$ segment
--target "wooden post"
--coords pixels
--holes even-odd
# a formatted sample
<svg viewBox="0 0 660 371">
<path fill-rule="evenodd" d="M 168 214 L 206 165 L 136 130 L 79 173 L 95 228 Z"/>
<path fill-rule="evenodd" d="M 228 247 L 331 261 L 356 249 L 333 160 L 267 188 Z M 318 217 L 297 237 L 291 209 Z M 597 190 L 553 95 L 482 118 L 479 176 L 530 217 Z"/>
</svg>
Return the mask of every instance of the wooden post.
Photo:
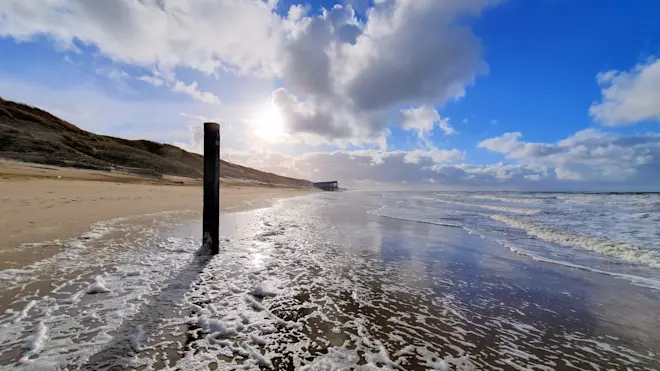
<svg viewBox="0 0 660 371">
<path fill-rule="evenodd" d="M 218 123 L 204 123 L 204 178 L 203 201 L 203 243 L 208 250 L 214 255 L 219 252 L 219 185 L 220 169 L 219 167 L 220 131 Z"/>
</svg>

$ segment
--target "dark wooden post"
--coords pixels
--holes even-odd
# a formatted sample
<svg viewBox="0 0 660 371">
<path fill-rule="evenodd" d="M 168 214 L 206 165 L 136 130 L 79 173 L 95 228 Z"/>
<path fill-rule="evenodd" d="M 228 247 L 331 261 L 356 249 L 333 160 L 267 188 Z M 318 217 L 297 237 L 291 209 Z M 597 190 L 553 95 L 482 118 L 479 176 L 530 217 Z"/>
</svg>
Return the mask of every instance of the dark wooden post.
<svg viewBox="0 0 660 371">
<path fill-rule="evenodd" d="M 219 183 L 220 169 L 219 165 L 220 133 L 219 125 L 216 123 L 204 123 L 204 179 L 203 202 L 203 243 L 208 250 L 213 254 L 219 253 Z"/>
</svg>

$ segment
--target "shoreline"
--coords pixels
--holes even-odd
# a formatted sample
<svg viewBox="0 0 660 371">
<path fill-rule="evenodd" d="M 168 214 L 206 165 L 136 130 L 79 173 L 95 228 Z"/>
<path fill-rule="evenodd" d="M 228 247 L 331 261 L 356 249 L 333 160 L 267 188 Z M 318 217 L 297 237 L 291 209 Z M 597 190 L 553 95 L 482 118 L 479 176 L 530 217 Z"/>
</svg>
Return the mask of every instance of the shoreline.
<svg viewBox="0 0 660 371">
<path fill-rule="evenodd" d="M 26 357 L 37 364 L 57 363 L 86 368 L 166 368 L 205 369 L 222 364 L 225 369 L 248 365 L 271 365 L 273 369 L 291 369 L 321 365 L 356 366 L 362 353 L 370 363 L 414 370 L 464 365 L 470 369 L 508 368 L 553 369 L 598 367 L 635 369 L 656 368 L 659 349 L 654 341 L 658 328 L 655 311 L 660 293 L 611 277 L 537 261 L 510 251 L 498 243 L 461 229 L 380 217 L 366 212 L 374 202 L 336 195 L 327 194 L 327 203 L 308 202 L 307 197 L 284 199 L 272 207 L 221 215 L 222 251 L 213 259 L 193 254 L 200 246 L 201 225 L 198 221 L 181 223 L 177 215 L 133 217 L 113 222 L 99 229 L 101 236 L 78 241 L 54 257 L 16 272 L 5 284 L 0 324 L 13 324 L 3 328 L 5 351 L 0 352 L 0 365 L 11 365 Z M 57 337 L 31 352 L 21 347 L 28 335 L 38 333 L 40 324 Z M 60 337 L 72 339 L 63 352 Z"/>
<path fill-rule="evenodd" d="M 202 186 L 195 180 L 182 178 L 176 186 L 171 178 L 163 183 L 149 183 L 150 179 L 120 174 L 51 167 L 2 161 L 0 167 L 0 251 L 3 258 L 0 269 L 17 268 L 41 258 L 46 258 L 55 254 L 62 242 L 88 234 L 95 224 L 121 218 L 169 212 L 182 212 L 182 220 L 201 217 L 202 205 Z M 220 194 L 220 213 L 243 211 L 272 205 L 276 200 L 308 194 L 316 191 L 310 189 L 221 183 Z M 53 248 L 31 249 L 36 246 Z"/>
</svg>

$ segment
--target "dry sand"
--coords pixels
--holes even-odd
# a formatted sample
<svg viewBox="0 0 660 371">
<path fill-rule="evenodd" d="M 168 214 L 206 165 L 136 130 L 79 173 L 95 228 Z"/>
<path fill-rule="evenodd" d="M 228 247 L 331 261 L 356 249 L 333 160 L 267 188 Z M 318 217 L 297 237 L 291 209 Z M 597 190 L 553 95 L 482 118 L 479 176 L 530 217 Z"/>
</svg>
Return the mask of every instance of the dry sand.
<svg viewBox="0 0 660 371">
<path fill-rule="evenodd" d="M 201 213 L 202 188 L 198 180 L 171 177 L 163 180 L 144 178 L 131 175 L 18 163 L 2 160 L 0 164 L 0 254 L 25 243 L 33 243 L 75 237 L 89 230 L 90 224 L 119 217 L 177 210 L 192 210 L 191 216 L 198 217 Z M 223 184 L 221 188 L 221 212 L 230 212 L 268 206 L 275 199 L 301 195 L 313 191 L 308 189 L 300 189 Z"/>
</svg>

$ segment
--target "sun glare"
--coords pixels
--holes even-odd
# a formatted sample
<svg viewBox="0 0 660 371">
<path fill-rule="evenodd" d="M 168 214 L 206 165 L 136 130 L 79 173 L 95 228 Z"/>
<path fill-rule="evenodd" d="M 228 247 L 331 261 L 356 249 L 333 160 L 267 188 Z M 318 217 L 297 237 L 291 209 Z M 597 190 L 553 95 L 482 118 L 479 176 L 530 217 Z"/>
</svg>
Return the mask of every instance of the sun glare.
<svg viewBox="0 0 660 371">
<path fill-rule="evenodd" d="M 285 136 L 284 124 L 284 120 L 278 109 L 273 104 L 269 104 L 264 107 L 252 121 L 253 129 L 255 134 L 264 140 L 274 142 L 280 140 Z"/>
</svg>

